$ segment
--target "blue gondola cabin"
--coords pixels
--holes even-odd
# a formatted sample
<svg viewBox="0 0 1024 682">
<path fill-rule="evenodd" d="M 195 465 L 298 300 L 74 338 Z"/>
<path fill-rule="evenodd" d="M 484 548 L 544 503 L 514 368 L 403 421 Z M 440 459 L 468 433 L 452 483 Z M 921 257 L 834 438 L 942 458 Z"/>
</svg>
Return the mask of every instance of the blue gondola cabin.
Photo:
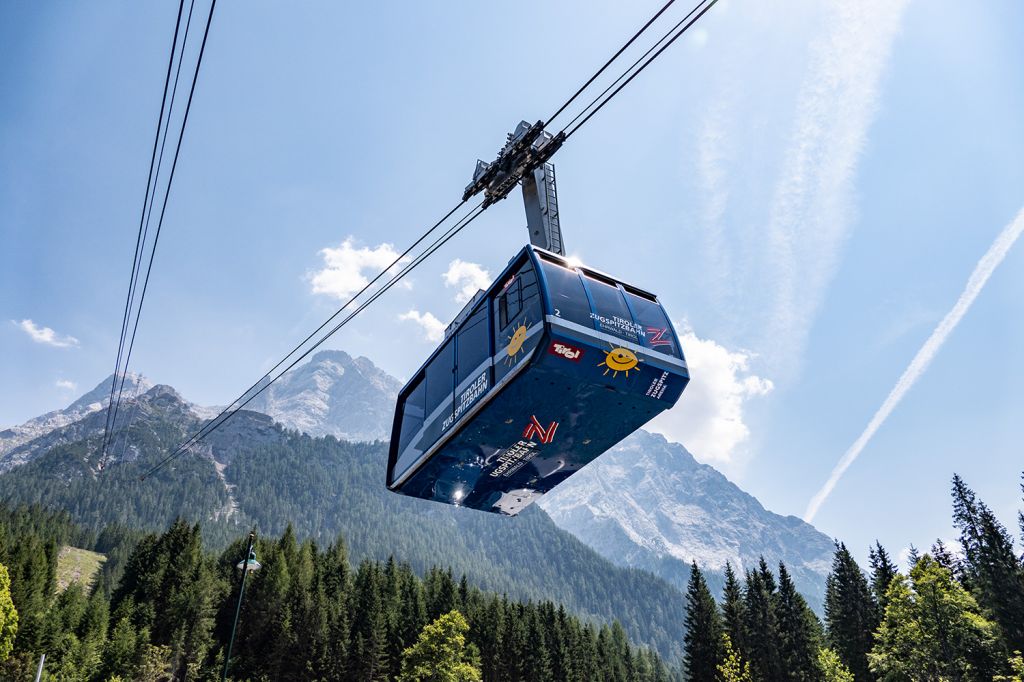
<svg viewBox="0 0 1024 682">
<path fill-rule="evenodd" d="M 655 296 L 596 271 L 571 265 L 565 258 L 529 245 L 520 252 L 486 292 L 481 290 L 450 326 L 445 339 L 399 394 L 390 447 L 386 484 L 390 490 L 401 494 L 508 515 L 517 513 L 677 401 L 690 378 L 675 329 Z"/>
</svg>

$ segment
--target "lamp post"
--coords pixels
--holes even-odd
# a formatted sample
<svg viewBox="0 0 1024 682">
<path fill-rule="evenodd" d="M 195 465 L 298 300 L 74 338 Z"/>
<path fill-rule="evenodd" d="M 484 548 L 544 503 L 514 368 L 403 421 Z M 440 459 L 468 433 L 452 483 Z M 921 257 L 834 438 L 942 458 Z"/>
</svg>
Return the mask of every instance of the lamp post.
<svg viewBox="0 0 1024 682">
<path fill-rule="evenodd" d="M 256 559 L 254 548 L 256 534 L 254 529 L 249 535 L 247 551 L 244 559 L 236 564 L 236 568 L 242 571 L 240 589 L 233 622 L 222 675 L 222 682 L 226 682 L 230 663 L 232 649 L 239 617 L 243 597 L 247 574 L 260 569 L 261 565 Z"/>
</svg>

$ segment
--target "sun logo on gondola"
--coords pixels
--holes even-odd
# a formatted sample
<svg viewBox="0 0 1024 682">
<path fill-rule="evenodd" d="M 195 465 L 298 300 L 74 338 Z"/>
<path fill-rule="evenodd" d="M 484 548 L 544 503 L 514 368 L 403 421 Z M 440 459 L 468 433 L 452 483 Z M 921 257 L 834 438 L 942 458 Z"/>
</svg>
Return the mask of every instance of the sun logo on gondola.
<svg viewBox="0 0 1024 682">
<path fill-rule="evenodd" d="M 524 352 L 523 349 L 527 336 L 528 323 L 522 323 L 515 328 L 513 332 L 508 338 L 508 344 L 506 349 L 507 357 L 503 360 L 507 366 L 511 366 L 516 363 L 520 354 Z"/>
<path fill-rule="evenodd" d="M 641 361 L 634 352 L 626 348 L 613 346 L 605 355 L 605 360 L 597 365 L 605 367 L 603 375 L 607 376 L 610 371 L 613 377 L 617 377 L 619 372 L 624 372 L 628 379 L 629 371 L 635 369 Z"/>
</svg>

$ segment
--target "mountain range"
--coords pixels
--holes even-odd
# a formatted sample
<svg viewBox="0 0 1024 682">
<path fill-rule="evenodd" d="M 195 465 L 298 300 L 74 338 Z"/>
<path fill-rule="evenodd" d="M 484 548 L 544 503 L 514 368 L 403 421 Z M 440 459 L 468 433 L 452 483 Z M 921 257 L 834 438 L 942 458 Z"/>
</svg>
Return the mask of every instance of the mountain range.
<svg viewBox="0 0 1024 682">
<path fill-rule="evenodd" d="M 830 539 L 799 519 L 772 514 L 710 466 L 699 464 L 685 448 L 650 433 L 638 432 L 604 455 L 518 517 L 506 518 L 397 496 L 384 490 L 383 479 L 394 401 L 401 384 L 364 358 L 354 358 L 341 351 L 323 351 L 275 384 L 240 413 L 187 454 L 140 482 L 139 477 L 214 413 L 189 402 L 168 385 L 155 385 L 136 375 L 127 378 L 132 399 L 124 404 L 105 457 L 99 453 L 111 378 L 66 407 L 0 432 L 0 499 L 67 508 L 78 521 L 97 527 L 110 522 L 158 529 L 178 515 L 203 521 L 206 532 L 228 538 L 252 523 L 265 532 L 280 532 L 286 524 L 326 542 L 343 533 L 355 557 L 386 559 L 390 554 L 420 570 L 439 563 L 468 574 L 479 586 L 523 598 L 550 598 L 593 618 L 618 618 L 637 641 L 650 643 L 669 658 L 676 658 L 681 640 L 683 589 L 689 577 L 689 561 L 697 560 L 717 592 L 726 560 L 741 572 L 763 555 L 771 564 L 784 560 L 810 604 L 819 609 L 833 546 Z"/>
</svg>

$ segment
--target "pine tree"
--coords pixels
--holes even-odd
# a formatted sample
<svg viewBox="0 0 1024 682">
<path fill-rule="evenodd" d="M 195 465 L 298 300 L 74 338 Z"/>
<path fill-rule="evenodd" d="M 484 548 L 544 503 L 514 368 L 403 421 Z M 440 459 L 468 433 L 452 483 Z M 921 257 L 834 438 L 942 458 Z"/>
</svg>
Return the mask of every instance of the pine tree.
<svg viewBox="0 0 1024 682">
<path fill-rule="evenodd" d="M 957 576 L 961 574 L 961 568 L 960 563 L 954 554 L 953 554 L 940 537 L 933 544 L 930 549 L 930 556 L 941 566 L 949 570 L 952 575 Z"/>
<path fill-rule="evenodd" d="M 380 585 L 382 580 L 380 567 L 365 560 L 360 566 L 356 574 L 353 599 L 350 608 L 353 614 L 351 656 L 349 668 L 354 679 L 364 682 L 374 682 L 387 679 L 386 622 L 381 595 Z"/>
<path fill-rule="evenodd" d="M 964 554 L 963 565 L 964 583 L 969 587 L 980 605 L 1000 625 L 1009 650 L 1024 650 L 1024 568 L 1015 553 L 1011 536 L 987 506 L 981 502 L 959 476 L 954 476 L 952 493 L 953 497 L 954 523 L 960 531 Z"/>
<path fill-rule="evenodd" d="M 869 554 L 871 570 L 871 587 L 873 596 L 878 606 L 878 621 L 880 622 L 884 615 L 885 607 L 887 603 L 885 596 L 891 581 L 897 574 L 897 568 L 891 560 L 888 554 L 876 539 L 875 546 L 869 549 Z"/>
<path fill-rule="evenodd" d="M 545 640 L 543 628 L 537 613 L 537 609 L 533 604 L 528 604 L 525 611 L 524 621 L 526 628 L 526 648 L 527 654 L 523 662 L 523 668 L 525 675 L 524 679 L 535 680 L 539 682 L 551 682 L 552 678 L 550 654 Z"/>
<path fill-rule="evenodd" d="M 758 680 L 779 680 L 784 678 L 780 653 L 780 640 L 778 623 L 775 611 L 776 583 L 766 562 L 762 556 L 757 570 L 747 573 L 744 597 L 744 610 L 745 614 L 744 637 L 747 644 L 746 657 L 750 665 L 751 672 Z"/>
<path fill-rule="evenodd" d="M 745 616 L 742 588 L 730 563 L 727 561 L 725 569 L 725 582 L 723 592 L 722 609 L 722 619 L 724 630 L 729 636 L 732 645 L 738 652 L 745 653 L 746 647 L 743 632 Z"/>
<path fill-rule="evenodd" d="M 137 664 L 140 661 L 148 639 L 148 632 L 145 637 L 140 637 L 128 618 L 124 617 L 120 619 L 113 628 L 107 641 L 103 655 L 103 679 L 119 674 L 125 676 L 132 676 L 136 671 Z"/>
<path fill-rule="evenodd" d="M 1024 509 L 1018 512 L 1018 521 L 1021 532 L 1021 538 L 1024 542 Z M 1022 496 L 1024 496 L 1024 472 L 1022 472 L 1021 477 L 1022 482 L 1020 486 L 1021 488 Z M 1022 562 L 1024 562 L 1024 557 L 1022 557 Z"/>
<path fill-rule="evenodd" d="M 9 656 L 14 647 L 14 643 L 18 628 L 18 613 L 14 605 L 11 595 L 11 582 L 7 567 L 0 563 L 0 662 L 5 661 Z"/>
<path fill-rule="evenodd" d="M 828 639 L 831 647 L 858 680 L 872 680 L 868 665 L 867 655 L 873 645 L 873 634 L 878 622 L 878 608 L 862 571 L 843 543 L 837 543 L 831 571 L 826 582 L 825 609 Z"/>
<path fill-rule="evenodd" d="M 691 569 L 687 592 L 687 612 L 685 620 L 686 632 L 684 639 L 684 666 L 689 680 L 693 682 L 714 682 L 718 667 L 722 660 L 722 624 L 716 603 L 696 562 L 693 562 Z"/>
<path fill-rule="evenodd" d="M 817 662 L 820 643 L 820 625 L 804 599 L 798 592 L 784 564 L 779 562 L 779 587 L 775 607 L 779 630 L 780 651 L 785 679 L 800 682 L 812 682 L 818 679 L 818 669 Z"/>
<path fill-rule="evenodd" d="M 350 613 L 347 607 L 351 598 L 351 581 L 349 561 L 346 545 L 339 538 L 318 561 L 319 570 L 324 587 L 324 607 L 327 612 L 327 623 L 328 635 L 321 661 L 323 676 L 328 679 L 339 679 L 344 677 L 347 669 L 351 631 Z M 414 639 L 410 636 L 410 644 Z"/>
</svg>

